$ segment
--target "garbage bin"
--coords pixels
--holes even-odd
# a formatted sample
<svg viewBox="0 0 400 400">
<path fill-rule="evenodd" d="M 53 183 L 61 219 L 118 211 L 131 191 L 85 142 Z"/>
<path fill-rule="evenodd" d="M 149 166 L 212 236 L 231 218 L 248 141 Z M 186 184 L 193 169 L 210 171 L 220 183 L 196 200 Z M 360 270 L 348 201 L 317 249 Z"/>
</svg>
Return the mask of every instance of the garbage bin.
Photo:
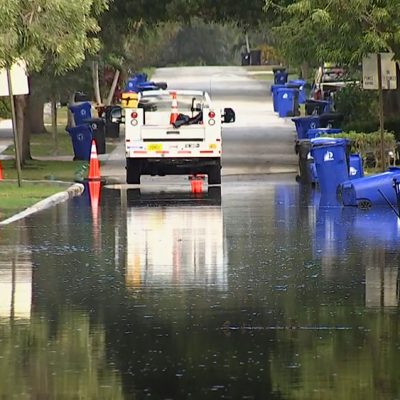
<svg viewBox="0 0 400 400">
<path fill-rule="evenodd" d="M 94 139 L 96 143 L 96 149 L 98 154 L 104 154 L 106 153 L 105 130 L 105 121 L 101 118 L 92 118 L 84 121 L 89 125 L 92 133 L 92 139 Z"/>
<path fill-rule="evenodd" d="M 277 101 L 278 111 L 279 117 L 290 117 L 299 115 L 298 94 L 298 89 L 288 88 L 282 88 L 277 90 Z"/>
<path fill-rule="evenodd" d="M 288 73 L 285 71 L 276 71 L 278 72 L 274 73 L 274 84 L 286 84 L 288 79 Z"/>
<path fill-rule="evenodd" d="M 343 119 L 343 115 L 340 113 L 324 113 L 319 116 L 320 122 L 320 127 L 331 128 L 341 128 L 341 126 Z"/>
<path fill-rule="evenodd" d="M 350 160 L 349 171 L 349 177 L 351 180 L 354 179 L 362 178 L 364 176 L 363 163 L 362 158 L 360 154 L 351 154 L 349 160 Z"/>
<path fill-rule="evenodd" d="M 320 202 L 321 207 L 339 206 L 340 204 L 337 194 L 339 185 L 349 179 L 347 158 L 348 140 L 336 138 L 337 139 L 325 138 L 318 138 L 314 139 L 311 139 L 311 154 L 314 159 L 318 178 L 321 195 Z"/>
<path fill-rule="evenodd" d="M 317 138 L 323 135 L 337 134 L 342 133 L 342 130 L 337 128 L 316 128 L 314 129 L 309 129 L 307 133 L 307 138 L 310 139 Z M 319 122 L 319 118 L 317 116 L 318 120 Z"/>
<path fill-rule="evenodd" d="M 250 65 L 250 53 L 245 52 L 247 53 L 242 53 L 241 56 L 241 64 L 242 66 L 246 66 Z"/>
<path fill-rule="evenodd" d="M 78 103 L 71 105 L 69 105 L 69 109 L 73 114 L 75 125 L 78 126 L 84 124 L 84 120 L 92 118 L 91 117 L 91 103 L 87 102 L 81 102 L 83 103 Z"/>
<path fill-rule="evenodd" d="M 119 138 L 120 124 L 116 122 L 112 122 L 112 120 L 111 116 L 112 110 L 117 106 L 106 106 L 104 111 L 105 119 L 105 137 L 112 138 Z"/>
<path fill-rule="evenodd" d="M 394 187 L 393 179 L 400 179 L 400 168 L 396 167 L 392 167 L 387 171 L 380 174 L 360 178 L 343 182 L 340 190 L 343 203 L 346 206 L 354 206 L 365 209 L 366 208 L 371 208 L 372 206 L 387 205 L 385 198 L 395 207 L 397 203 L 396 193 Z"/>
<path fill-rule="evenodd" d="M 278 112 L 278 99 L 277 90 L 283 88 L 285 88 L 285 84 L 273 84 L 275 85 L 271 85 L 271 92 L 273 100 L 273 106 L 274 112 Z"/>
<path fill-rule="evenodd" d="M 74 155 L 74 160 L 89 160 L 90 158 L 91 145 L 92 137 L 92 133 L 89 125 L 85 124 L 86 125 L 81 125 L 74 127 L 68 128 L 66 129 L 69 134 L 71 138 L 73 147 Z"/>
<path fill-rule="evenodd" d="M 251 50 L 250 53 L 250 65 L 261 65 L 261 50 L 257 50 L 257 49 L 255 50 Z"/>
<path fill-rule="evenodd" d="M 296 80 L 290 80 L 286 85 L 286 87 L 291 88 L 295 88 L 299 89 L 299 104 L 305 104 L 307 98 L 305 90 L 305 86 L 306 82 L 307 81 L 298 79 Z"/>
<path fill-rule="evenodd" d="M 324 113 L 330 112 L 330 109 L 331 105 L 330 101 L 324 100 L 320 100 L 306 99 L 305 104 L 305 111 L 306 115 L 320 115 Z"/>
<path fill-rule="evenodd" d="M 319 127 L 319 120 L 318 116 L 307 116 L 305 117 L 298 117 L 292 118 L 292 120 L 295 124 L 298 139 L 307 139 L 307 133 L 310 129 L 314 130 Z"/>
<path fill-rule="evenodd" d="M 306 184 L 312 184 L 317 182 L 317 178 L 316 173 L 314 166 L 314 161 L 310 153 L 311 147 L 311 141 L 307 139 L 300 139 L 296 141 L 296 153 L 298 153 L 299 158 L 298 162 L 299 170 L 299 175 L 295 178 L 298 182 Z"/>
<path fill-rule="evenodd" d="M 90 100 L 89 96 L 86 93 L 79 91 L 74 93 L 74 101 L 75 103 L 82 102 L 89 102 Z"/>
</svg>

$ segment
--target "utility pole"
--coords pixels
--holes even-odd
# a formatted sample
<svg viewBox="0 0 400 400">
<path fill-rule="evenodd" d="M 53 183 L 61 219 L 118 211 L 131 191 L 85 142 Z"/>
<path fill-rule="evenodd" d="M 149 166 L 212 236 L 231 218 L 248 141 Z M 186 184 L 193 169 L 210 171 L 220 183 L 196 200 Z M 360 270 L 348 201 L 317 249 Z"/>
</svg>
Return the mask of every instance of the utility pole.
<svg viewBox="0 0 400 400">
<path fill-rule="evenodd" d="M 16 165 L 18 182 L 18 186 L 21 187 L 21 162 L 19 141 L 19 137 L 17 128 L 16 115 L 13 92 L 10 68 L 7 65 L 6 70 L 7 77 L 9 96 L 11 104 L 12 118 L 12 122 L 14 142 L 16 160 Z"/>
</svg>

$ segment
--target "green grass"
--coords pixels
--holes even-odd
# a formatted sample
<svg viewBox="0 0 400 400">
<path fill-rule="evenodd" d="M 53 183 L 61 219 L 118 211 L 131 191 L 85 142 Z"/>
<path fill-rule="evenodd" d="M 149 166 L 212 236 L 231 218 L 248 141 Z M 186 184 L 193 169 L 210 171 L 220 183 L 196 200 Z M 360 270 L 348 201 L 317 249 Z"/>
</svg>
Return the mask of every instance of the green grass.
<svg viewBox="0 0 400 400">
<path fill-rule="evenodd" d="M 87 173 L 87 167 L 88 163 L 85 161 L 46 161 L 32 160 L 26 162 L 26 164 L 22 170 L 22 179 L 27 180 L 58 180 L 70 182 L 74 181 L 74 180 L 86 177 Z M 4 179 L 17 179 L 17 173 L 14 161 L 12 160 L 2 161 Z"/>
<path fill-rule="evenodd" d="M 0 181 L 0 221 L 5 219 L 31 206 L 39 201 L 56 193 L 65 190 L 65 186 L 43 183 L 23 182 L 22 186 L 18 187 L 17 182 Z"/>
</svg>

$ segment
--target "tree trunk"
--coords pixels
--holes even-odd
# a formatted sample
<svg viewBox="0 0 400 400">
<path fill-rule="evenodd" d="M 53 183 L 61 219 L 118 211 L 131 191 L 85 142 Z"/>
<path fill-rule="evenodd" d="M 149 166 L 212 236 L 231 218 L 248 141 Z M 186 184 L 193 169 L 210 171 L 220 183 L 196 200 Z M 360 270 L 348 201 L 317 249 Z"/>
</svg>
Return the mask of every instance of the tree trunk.
<svg viewBox="0 0 400 400">
<path fill-rule="evenodd" d="M 108 96 L 106 100 L 106 104 L 107 106 L 110 105 L 114 96 L 114 95 L 120 74 L 120 71 L 116 69 L 113 80 Z"/>
<path fill-rule="evenodd" d="M 245 36 L 246 49 L 247 53 L 250 53 L 250 47 L 248 34 L 246 31 Z"/>
<path fill-rule="evenodd" d="M 28 160 L 32 160 L 30 149 L 30 120 L 28 110 L 28 96 L 24 95 L 19 96 L 15 96 L 16 118 L 17 125 L 19 146 L 21 158 L 21 166 Z"/>
<path fill-rule="evenodd" d="M 31 129 L 31 133 L 36 134 L 45 133 L 46 129 L 44 123 L 44 99 L 36 96 L 29 96 L 29 117 Z"/>
<path fill-rule="evenodd" d="M 309 78 L 310 72 L 310 68 L 308 62 L 303 62 L 301 66 L 301 78 L 307 80 Z"/>
<path fill-rule="evenodd" d="M 54 145 L 54 154 L 58 156 L 58 141 L 57 122 L 57 101 L 55 97 L 52 97 L 51 104 L 52 125 L 52 133 Z"/>
<path fill-rule="evenodd" d="M 98 105 L 102 105 L 102 101 L 100 92 L 99 73 L 98 61 L 93 61 L 92 64 L 92 77 L 94 90 L 95 100 Z"/>
</svg>

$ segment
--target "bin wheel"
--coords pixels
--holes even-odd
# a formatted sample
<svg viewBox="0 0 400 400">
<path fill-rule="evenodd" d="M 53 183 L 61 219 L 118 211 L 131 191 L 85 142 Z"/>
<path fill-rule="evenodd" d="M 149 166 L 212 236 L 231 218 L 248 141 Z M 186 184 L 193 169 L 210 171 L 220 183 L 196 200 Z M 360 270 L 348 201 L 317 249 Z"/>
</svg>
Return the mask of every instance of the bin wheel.
<svg viewBox="0 0 400 400">
<path fill-rule="evenodd" d="M 358 201 L 358 208 L 363 210 L 367 210 L 371 208 L 372 206 L 372 204 L 370 200 L 365 199 Z"/>
<path fill-rule="evenodd" d="M 127 159 L 126 168 L 126 182 L 129 184 L 140 184 L 140 163 L 136 160 L 131 159 Z"/>
</svg>

